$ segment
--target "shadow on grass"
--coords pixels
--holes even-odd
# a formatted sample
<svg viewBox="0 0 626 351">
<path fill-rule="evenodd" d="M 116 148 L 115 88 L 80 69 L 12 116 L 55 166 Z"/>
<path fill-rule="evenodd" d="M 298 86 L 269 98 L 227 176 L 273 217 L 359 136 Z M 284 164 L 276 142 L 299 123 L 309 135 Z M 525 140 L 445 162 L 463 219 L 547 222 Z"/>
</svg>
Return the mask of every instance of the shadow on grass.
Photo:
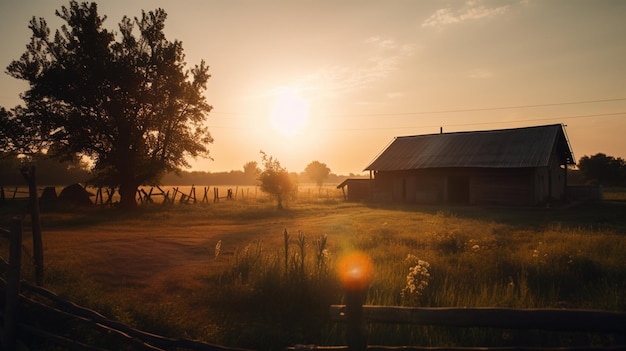
<svg viewBox="0 0 626 351">
<path fill-rule="evenodd" d="M 69 228 L 78 229 L 106 223 L 131 223 L 135 221 L 160 220 L 194 222 L 199 222 L 214 218 L 222 220 L 245 221 L 263 220 L 275 218 L 293 218 L 310 213 L 311 208 L 287 207 L 278 211 L 273 203 L 258 201 L 251 202 L 243 201 L 232 201 L 220 203 L 162 204 L 148 203 L 140 204 L 134 209 L 104 206 L 78 206 L 60 202 L 50 203 L 40 203 L 40 219 L 45 229 Z M 11 218 L 16 217 L 23 219 L 24 226 L 30 227 L 30 210 L 28 200 L 22 201 L 7 201 L 0 205 L 0 227 L 9 225 Z"/>
<path fill-rule="evenodd" d="M 548 207 L 544 206 L 528 207 L 473 206 L 465 206 L 453 205 L 449 206 L 439 205 L 414 205 L 367 203 L 366 206 L 373 209 L 381 209 L 399 211 L 427 213 L 427 214 L 449 216 L 491 222 L 535 229 L 556 225 L 569 228 L 582 228 L 597 231 L 613 231 L 626 234 L 626 200 L 605 200 L 605 201 L 570 204 Z"/>
</svg>

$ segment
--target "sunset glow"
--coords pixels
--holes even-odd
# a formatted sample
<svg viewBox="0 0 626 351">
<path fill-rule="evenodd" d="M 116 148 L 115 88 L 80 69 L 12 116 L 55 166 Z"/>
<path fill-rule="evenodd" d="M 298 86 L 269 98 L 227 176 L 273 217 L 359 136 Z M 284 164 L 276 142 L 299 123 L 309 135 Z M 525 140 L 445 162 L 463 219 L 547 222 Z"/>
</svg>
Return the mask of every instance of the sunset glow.
<svg viewBox="0 0 626 351">
<path fill-rule="evenodd" d="M 244 2 L 192 0 L 182 3 L 159 0 L 97 0 L 99 14 L 108 17 L 102 25 L 119 36 L 119 23 L 125 15 L 131 18 L 160 7 L 168 14 L 164 29 L 167 39 L 181 41 L 188 69 L 205 59 L 211 75 L 205 94 L 207 103 L 213 106 L 206 124 L 215 142 L 208 146 L 212 159 L 189 159 L 193 171 L 221 172 L 240 169 L 248 161 L 259 161 L 259 149 L 279 159 L 290 172 L 301 172 L 313 159 L 324 163 L 336 174 L 360 173 L 394 137 L 410 135 L 514 128 L 563 123 L 576 159 L 597 153 L 626 158 L 626 97 L 626 45 L 622 44 L 626 33 L 626 1 L 597 0 L 584 2 L 519 0 L 490 1 L 486 0 L 442 2 L 435 0 L 414 1 L 410 0 L 345 2 L 341 1 L 252 1 Z M 0 60 L 3 73 L 12 60 L 18 59 L 30 41 L 29 20 L 43 16 L 53 33 L 64 23 L 53 14 L 70 0 L 44 1 L 7 1 L 0 9 L 0 28 L 5 33 Z M 18 95 L 29 88 L 26 83 L 0 73 L 0 106 L 9 109 L 21 103 Z"/>
<path fill-rule="evenodd" d="M 292 137 L 300 133 L 306 126 L 308 121 L 309 109 L 308 104 L 294 89 L 286 88 L 282 88 L 277 91 L 270 113 L 270 120 L 272 128 L 277 132 L 284 136 Z"/>
</svg>

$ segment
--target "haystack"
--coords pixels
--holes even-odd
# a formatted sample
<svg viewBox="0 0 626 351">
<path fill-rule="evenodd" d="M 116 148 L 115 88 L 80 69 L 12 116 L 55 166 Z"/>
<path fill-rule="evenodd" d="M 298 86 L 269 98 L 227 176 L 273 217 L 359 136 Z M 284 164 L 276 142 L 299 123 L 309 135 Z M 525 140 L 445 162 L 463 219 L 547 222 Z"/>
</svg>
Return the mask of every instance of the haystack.
<svg viewBox="0 0 626 351">
<path fill-rule="evenodd" d="M 79 183 L 75 183 L 68 186 L 63 189 L 59 195 L 59 199 L 68 203 L 84 206 L 89 206 L 94 204 L 89 197 L 96 196 L 89 192 Z"/>
</svg>

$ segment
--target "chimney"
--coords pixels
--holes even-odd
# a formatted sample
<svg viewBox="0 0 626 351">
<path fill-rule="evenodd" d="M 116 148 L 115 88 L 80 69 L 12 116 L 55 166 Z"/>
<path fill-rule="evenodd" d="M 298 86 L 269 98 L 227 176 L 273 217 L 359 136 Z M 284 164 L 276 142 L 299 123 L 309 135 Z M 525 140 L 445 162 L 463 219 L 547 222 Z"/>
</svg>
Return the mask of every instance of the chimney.
<svg viewBox="0 0 626 351">
<path fill-rule="evenodd" d="M 440 127 L 440 134 L 444 133 L 443 132 L 443 127 Z"/>
</svg>

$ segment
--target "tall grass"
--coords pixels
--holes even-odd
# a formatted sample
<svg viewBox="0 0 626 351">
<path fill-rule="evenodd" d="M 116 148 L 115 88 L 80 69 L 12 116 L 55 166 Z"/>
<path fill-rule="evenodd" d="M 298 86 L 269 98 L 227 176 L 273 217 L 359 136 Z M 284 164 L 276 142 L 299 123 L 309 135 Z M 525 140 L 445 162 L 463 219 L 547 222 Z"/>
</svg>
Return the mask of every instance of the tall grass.
<svg viewBox="0 0 626 351">
<path fill-rule="evenodd" d="M 375 263 L 375 277 L 367 296 L 366 304 L 427 306 L 438 307 L 587 308 L 626 311 L 626 268 L 622 258 L 626 248 L 626 239 L 622 233 L 603 233 L 558 225 L 536 230 L 520 229 L 506 225 L 463 219 L 440 212 L 430 215 L 415 213 L 412 220 L 399 222 L 383 221 L 375 211 L 368 214 L 370 225 L 355 224 L 358 233 L 334 244 L 333 258 L 352 249 L 368 253 Z M 326 257 L 327 237 L 321 236 L 312 246 L 303 233 L 295 237 L 284 230 L 285 245 L 283 249 L 263 247 L 261 242 L 257 242 L 239 252 L 231 268 L 218 279 L 223 290 L 217 303 L 229 311 L 240 309 L 242 319 L 281 333 L 260 347 L 276 348 L 297 343 L 340 344 L 345 342 L 341 327 L 330 323 L 325 316 L 329 304 L 342 302 L 342 290 L 335 277 L 334 267 L 319 257 Z M 558 336 L 535 333 L 506 332 L 489 330 L 454 330 L 443 328 L 374 325 L 370 327 L 370 342 L 391 345 L 417 344 L 429 346 L 446 345 L 507 345 L 521 342 L 533 345 L 562 345 L 579 342 L 600 342 L 596 336 L 566 334 Z M 407 276 L 417 261 L 409 262 L 407 256 L 423 261 L 428 272 L 427 285 L 421 287 L 418 295 L 407 297 Z M 251 336 L 237 327 L 231 331 L 229 342 L 248 347 L 259 345 L 259 339 L 249 342 Z M 419 222 L 420 226 L 412 226 L 412 221 Z"/>
<path fill-rule="evenodd" d="M 334 260 L 327 248 L 327 236 L 323 235 L 312 238 L 301 232 L 294 235 L 283 229 L 284 246 L 280 248 L 266 248 L 260 240 L 252 242 L 236 252 L 230 267 L 219 275 L 207 277 L 207 299 L 205 303 L 234 324 L 225 323 L 224 343 L 259 349 L 272 349 L 278 347 L 277 340 L 283 345 L 303 343 L 319 343 L 327 324 L 327 313 L 329 305 L 341 299 L 341 292 L 332 270 Z"/>
</svg>

